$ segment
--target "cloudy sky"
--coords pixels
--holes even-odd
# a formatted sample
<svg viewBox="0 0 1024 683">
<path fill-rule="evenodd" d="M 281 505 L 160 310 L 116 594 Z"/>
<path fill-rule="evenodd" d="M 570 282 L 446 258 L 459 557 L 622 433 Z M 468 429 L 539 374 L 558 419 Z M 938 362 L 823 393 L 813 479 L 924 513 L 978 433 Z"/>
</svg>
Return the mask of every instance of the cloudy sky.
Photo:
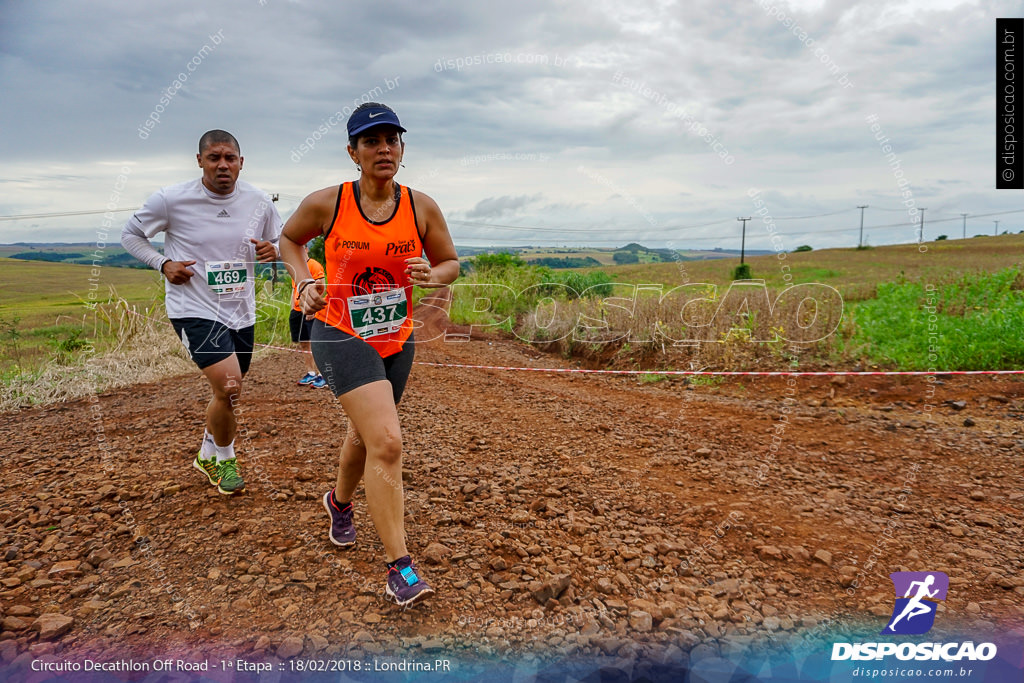
<svg viewBox="0 0 1024 683">
<path fill-rule="evenodd" d="M 738 248 L 741 215 L 756 217 L 748 227 L 747 248 L 770 248 L 763 217 L 772 218 L 787 250 L 804 243 L 819 247 L 856 245 L 861 205 L 866 205 L 865 234 L 871 245 L 915 241 L 916 223 L 904 206 L 903 188 L 925 212 L 925 236 L 961 236 L 961 215 L 1002 214 L 968 219 L 967 235 L 1024 227 L 1020 193 L 995 190 L 995 18 L 1022 16 L 1023 2 L 775 0 L 669 2 L 664 0 L 478 3 L 446 2 L 333 3 L 326 0 L 259 0 L 219 3 L 156 0 L 133 5 L 101 0 L 93 2 L 0 3 L 0 241 L 96 241 L 102 214 L 9 219 L 14 216 L 135 208 L 156 188 L 199 176 L 194 157 L 198 135 L 210 128 L 230 129 L 240 140 L 245 161 L 242 178 L 280 196 L 279 209 L 285 218 L 308 192 L 357 177 L 345 150 L 344 121 L 352 107 L 368 95 L 395 108 L 408 131 L 405 164 L 397 179 L 436 198 L 459 245 L 622 245 L 629 241 L 680 248 Z M 114 214 L 116 231 L 131 213 Z M 759 219 L 752 190 L 763 203 Z"/>
</svg>

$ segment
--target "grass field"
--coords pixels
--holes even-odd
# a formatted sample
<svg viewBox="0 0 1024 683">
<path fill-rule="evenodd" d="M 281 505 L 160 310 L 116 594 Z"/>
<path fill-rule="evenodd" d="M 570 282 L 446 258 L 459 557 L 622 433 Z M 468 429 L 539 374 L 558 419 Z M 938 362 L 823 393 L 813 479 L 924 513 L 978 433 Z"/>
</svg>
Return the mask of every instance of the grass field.
<svg viewBox="0 0 1024 683">
<path fill-rule="evenodd" d="M 604 266 L 616 266 L 614 259 L 615 249 L 558 248 L 538 248 L 514 249 L 527 263 L 543 258 L 562 258 L 569 257 L 582 258 L 589 257 L 594 259 Z M 684 259 L 718 260 L 726 257 L 710 251 L 684 251 L 679 252 Z M 641 265 L 652 262 L 652 256 L 648 254 L 640 254 Z"/>
<path fill-rule="evenodd" d="M 564 249 L 555 249 L 534 248 L 528 249 L 518 250 L 524 261 L 529 262 L 542 258 L 563 258 L 567 257 L 582 258 L 588 257 L 593 258 L 604 266 L 610 266 L 614 265 L 613 254 L 613 250 Z"/>
<path fill-rule="evenodd" d="M 83 303 L 90 301 L 90 291 L 95 302 L 107 301 L 114 289 L 116 296 L 143 307 L 160 298 L 163 286 L 159 275 L 153 271 L 124 268 L 103 267 L 94 272 L 91 266 L 1 258 L 0 263 L 0 289 L 3 293 L 0 303 L 0 370 L 6 370 L 13 366 L 32 367 L 48 357 L 56 344 L 88 334 L 95 324 L 93 312 Z"/>
<path fill-rule="evenodd" d="M 745 261 L 750 264 L 753 278 L 764 279 L 771 289 L 785 285 L 784 275 L 791 274 L 793 283 L 820 282 L 837 288 L 848 302 L 874 297 L 876 284 L 896 280 L 901 276 L 911 282 L 942 282 L 968 272 L 992 272 L 1024 262 L 1024 235 L 1018 234 L 924 243 L 927 252 L 921 253 L 916 245 L 897 245 L 863 249 L 835 249 L 787 254 L 781 260 L 775 255 L 746 257 Z M 705 282 L 722 285 L 731 281 L 732 270 L 739 264 L 739 257 L 719 260 L 681 261 L 677 263 L 635 264 L 605 268 L 615 282 L 636 284 L 659 283 L 672 287 L 688 282 Z M 782 265 L 789 265 L 790 271 L 782 271 Z"/>
<path fill-rule="evenodd" d="M 96 275 L 91 266 L 6 259 L 0 259 L 0 390 L 0 410 L 68 399 L 138 381 L 151 381 L 194 368 L 171 330 L 163 308 L 163 282 L 154 271 L 102 266 Z M 261 277 L 257 290 L 256 343 L 290 347 L 288 327 L 291 287 L 286 277 L 274 288 Z M 95 300 L 95 308 L 84 305 Z"/>
<path fill-rule="evenodd" d="M 1005 269 L 1024 266 L 1024 234 L 927 243 L 923 252 L 914 244 L 863 249 L 842 249 L 748 257 L 754 278 L 764 279 L 770 290 L 781 291 L 786 283 L 821 282 L 839 290 L 847 307 L 838 337 L 819 353 L 839 353 L 838 363 L 860 358 L 899 367 L 919 362 L 923 355 L 919 347 L 922 291 L 937 287 L 942 301 L 958 303 L 958 310 L 944 309 L 943 338 L 963 353 L 949 355 L 948 361 L 967 368 L 984 355 L 986 367 L 1005 367 L 1021 359 L 1003 347 L 1017 342 L 1023 333 L 1021 278 Z M 96 272 L 89 266 L 0 258 L 0 375 L 6 382 L 20 373 L 34 373 L 75 361 L 76 354 L 89 342 L 93 355 L 124 347 L 125 336 L 112 329 L 113 312 L 137 307 L 163 322 L 161 278 L 153 271 L 104 266 Z M 686 283 L 712 283 L 724 294 L 738 258 L 606 266 L 598 268 L 559 271 L 558 279 L 595 275 L 600 269 L 614 282 L 629 284 L 663 284 L 665 291 Z M 287 345 L 287 291 L 271 291 L 267 284 L 260 295 L 257 335 L 260 343 Z M 455 300 L 451 318 L 464 324 L 488 324 L 490 314 L 467 313 L 466 303 Z M 529 255 L 609 257 L 611 253 L 598 250 L 537 250 Z M 115 300 L 104 313 L 106 323 L 84 304 L 88 301 L 102 302 Z M 583 312 L 590 305 L 603 312 L 600 297 L 592 302 L 573 302 Z M 662 325 L 661 311 L 651 310 L 650 327 Z M 508 312 L 516 314 L 537 304 L 521 301 Z M 506 282 L 518 292 L 531 282 Z M 768 319 L 760 315 L 756 324 L 763 325 Z M 882 337 L 888 340 L 887 347 L 876 342 Z M 472 282 L 478 274 L 461 282 Z"/>
<path fill-rule="evenodd" d="M 464 308 L 457 295 L 451 316 L 456 323 L 483 325 L 529 308 L 529 313 L 517 316 L 516 334 L 570 355 L 591 353 L 606 359 L 620 347 L 624 353 L 655 355 L 666 350 L 665 340 L 700 340 L 701 358 L 735 370 L 742 364 L 771 363 L 782 357 L 777 338 L 807 342 L 796 348 L 812 362 L 851 365 L 863 363 L 894 369 L 1009 369 L 1021 363 L 1017 342 L 1024 334 L 1024 235 L 999 236 L 863 249 L 840 249 L 748 257 L 753 278 L 765 280 L 769 298 L 744 301 L 745 312 L 733 313 L 739 298 L 724 306 L 737 259 L 595 267 L 561 273 L 606 274 L 619 286 L 614 291 L 622 299 L 609 304 L 598 298 L 542 303 L 535 290 L 524 292 L 513 309 L 503 310 L 501 300 L 493 299 L 491 311 L 461 318 Z M 808 319 L 792 301 L 776 309 L 771 304 L 793 283 L 822 283 L 839 291 L 842 297 L 813 299 L 824 307 Z M 711 283 L 699 305 L 679 327 L 683 301 L 648 293 L 633 299 L 635 284 L 661 284 L 665 293 L 682 284 Z M 513 278 L 506 282 L 498 273 L 489 284 L 503 284 L 519 292 Z M 475 273 L 465 281 L 484 284 L 488 273 Z M 741 343 L 734 333 L 742 332 L 749 341 Z M 695 296 L 679 290 L 673 296 Z M 716 313 L 720 301 L 724 314 Z"/>
<path fill-rule="evenodd" d="M 885 283 L 878 286 L 878 297 L 854 305 L 848 318 L 856 322 L 848 341 L 850 349 L 856 354 L 858 349 L 870 349 L 872 357 L 880 362 L 908 370 L 927 370 L 933 368 L 949 368 L 982 370 L 1017 369 L 1024 367 L 1024 347 L 1018 342 L 1024 335 L 1024 268 L 1010 267 L 991 273 L 976 273 L 945 279 L 942 283 L 918 282 Z M 841 334 L 838 339 L 841 352 L 847 341 Z"/>
<path fill-rule="evenodd" d="M 92 291 L 95 300 L 105 301 L 112 286 L 119 296 L 133 303 L 151 302 L 160 296 L 163 288 L 160 277 L 155 271 L 126 268 L 102 267 L 95 275 L 91 266 L 0 258 L 0 286 L 4 294 L 0 302 L 0 318 L 8 320 L 18 317 L 24 327 L 29 328 L 59 324 L 66 318 L 81 320 L 82 314 L 88 312 L 84 304 Z"/>
</svg>

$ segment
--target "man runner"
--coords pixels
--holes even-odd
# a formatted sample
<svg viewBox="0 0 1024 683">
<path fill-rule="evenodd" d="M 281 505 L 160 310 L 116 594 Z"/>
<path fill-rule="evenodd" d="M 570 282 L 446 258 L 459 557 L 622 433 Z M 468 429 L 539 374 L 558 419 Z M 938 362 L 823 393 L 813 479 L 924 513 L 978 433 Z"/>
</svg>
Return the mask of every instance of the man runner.
<svg viewBox="0 0 1024 683">
<path fill-rule="evenodd" d="M 206 428 L 200 449 L 193 463 L 222 494 L 230 495 L 243 490 L 246 484 L 238 472 L 234 443 L 237 427 L 233 408 L 239 399 L 242 379 L 249 368 L 254 344 L 255 305 L 254 261 L 271 262 L 279 259 L 277 244 L 283 224 L 271 199 L 258 188 L 237 179 L 244 161 L 236 138 L 224 130 L 210 130 L 200 138 L 197 159 L 203 177 L 163 188 L 152 195 L 123 227 L 121 243 L 128 252 L 166 277 L 165 309 L 173 327 L 192 358 L 208 380 L 213 394 L 206 411 Z M 160 254 L 148 240 L 164 232 L 164 254 Z"/>
</svg>

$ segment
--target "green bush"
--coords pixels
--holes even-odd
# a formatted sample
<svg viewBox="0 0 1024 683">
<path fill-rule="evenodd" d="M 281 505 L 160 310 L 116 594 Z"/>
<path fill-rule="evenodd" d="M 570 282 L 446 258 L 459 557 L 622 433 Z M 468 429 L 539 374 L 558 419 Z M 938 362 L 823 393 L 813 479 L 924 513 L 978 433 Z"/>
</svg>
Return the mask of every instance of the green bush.
<svg viewBox="0 0 1024 683">
<path fill-rule="evenodd" d="M 17 366 L 21 366 L 22 358 L 23 337 L 20 316 L 15 316 L 10 320 L 0 317 L 0 342 L 4 347 L 5 356 Z"/>
<path fill-rule="evenodd" d="M 601 265 L 599 261 L 591 257 L 544 257 L 533 259 L 530 263 L 555 269 L 581 268 L 597 266 Z"/>
<path fill-rule="evenodd" d="M 613 261 L 617 264 L 622 265 L 626 264 L 639 263 L 639 257 L 637 253 L 624 251 L 617 251 L 613 253 Z"/>
<path fill-rule="evenodd" d="M 56 333 L 50 333 L 48 343 L 53 350 L 53 359 L 59 364 L 64 365 L 72 362 L 79 351 L 89 346 L 89 342 L 85 339 L 81 339 L 82 328 L 73 328 L 66 331 L 63 336 Z"/>
<path fill-rule="evenodd" d="M 854 329 L 851 345 L 873 362 L 906 370 L 975 370 L 1020 368 L 1024 363 L 1024 346 L 1018 342 L 1024 335 L 1024 276 L 1019 268 L 1010 268 L 994 273 L 972 274 L 927 288 L 922 282 L 879 283 L 877 298 L 857 303 L 851 311 Z"/>
<path fill-rule="evenodd" d="M 288 347 L 292 346 L 290 339 L 289 317 L 292 303 L 291 298 L 292 290 L 290 280 L 286 277 L 274 287 L 269 280 L 262 278 L 256 280 L 256 312 L 255 341 L 259 344 Z"/>
<path fill-rule="evenodd" d="M 750 265 L 746 263 L 742 263 L 734 269 L 732 277 L 733 280 L 749 280 L 752 276 Z"/>
<path fill-rule="evenodd" d="M 809 252 L 813 250 L 813 248 L 809 245 L 800 245 L 794 249 L 794 253 L 799 252 Z"/>
<path fill-rule="evenodd" d="M 502 253 L 481 255 L 471 260 L 471 273 L 458 284 L 493 285 L 490 289 L 456 288 L 449 315 L 450 319 L 457 324 L 489 325 L 506 320 L 504 328 L 510 332 L 518 317 L 536 309 L 538 302 L 545 298 L 567 300 L 582 297 L 611 297 L 613 287 L 611 278 L 602 271 L 581 272 L 572 270 L 555 271 L 543 266 L 528 265 L 516 254 Z M 486 311 L 477 310 L 477 294 L 490 300 Z"/>
<path fill-rule="evenodd" d="M 309 257 L 319 262 L 321 266 L 326 267 L 325 240 L 322 235 L 315 238 L 306 245 Z"/>
<path fill-rule="evenodd" d="M 586 296 L 592 298 L 602 298 L 611 296 L 613 287 L 611 278 L 604 271 L 594 271 L 587 273 L 581 273 L 577 271 L 570 271 L 559 273 L 552 273 L 549 279 L 552 283 L 563 285 L 568 288 L 570 292 L 554 287 L 542 292 L 549 296 L 559 290 L 566 294 L 568 298 L 578 298 Z"/>
<path fill-rule="evenodd" d="M 507 252 L 498 252 L 493 254 L 481 254 L 476 256 L 469 260 L 470 269 L 475 272 L 481 272 L 491 270 L 504 270 L 510 268 L 524 267 L 526 264 L 520 256 L 516 254 Z"/>
</svg>

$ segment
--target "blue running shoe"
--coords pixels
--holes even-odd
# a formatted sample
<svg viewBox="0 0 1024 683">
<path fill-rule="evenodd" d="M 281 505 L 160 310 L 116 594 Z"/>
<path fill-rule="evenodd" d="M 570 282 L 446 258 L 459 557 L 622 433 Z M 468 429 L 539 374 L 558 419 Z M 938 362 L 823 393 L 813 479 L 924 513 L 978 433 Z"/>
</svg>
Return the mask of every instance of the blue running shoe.
<svg viewBox="0 0 1024 683">
<path fill-rule="evenodd" d="M 308 386 L 313 384 L 319 376 L 315 373 L 309 372 L 304 375 L 300 380 L 296 383 L 301 386 Z"/>
<path fill-rule="evenodd" d="M 320 389 L 324 388 L 328 388 L 328 384 L 324 378 L 320 375 L 317 375 L 315 379 L 310 386 Z"/>
<path fill-rule="evenodd" d="M 406 556 L 397 561 L 395 565 L 388 570 L 385 592 L 386 597 L 400 606 L 407 607 L 422 600 L 435 591 L 418 575 L 410 557 Z"/>
<path fill-rule="evenodd" d="M 342 509 L 338 508 L 333 499 L 333 488 L 324 495 L 322 502 L 331 519 L 331 524 L 329 532 L 329 538 L 334 545 L 341 547 L 350 547 L 356 542 L 356 530 L 353 523 L 353 510 L 351 502 Z"/>
</svg>

